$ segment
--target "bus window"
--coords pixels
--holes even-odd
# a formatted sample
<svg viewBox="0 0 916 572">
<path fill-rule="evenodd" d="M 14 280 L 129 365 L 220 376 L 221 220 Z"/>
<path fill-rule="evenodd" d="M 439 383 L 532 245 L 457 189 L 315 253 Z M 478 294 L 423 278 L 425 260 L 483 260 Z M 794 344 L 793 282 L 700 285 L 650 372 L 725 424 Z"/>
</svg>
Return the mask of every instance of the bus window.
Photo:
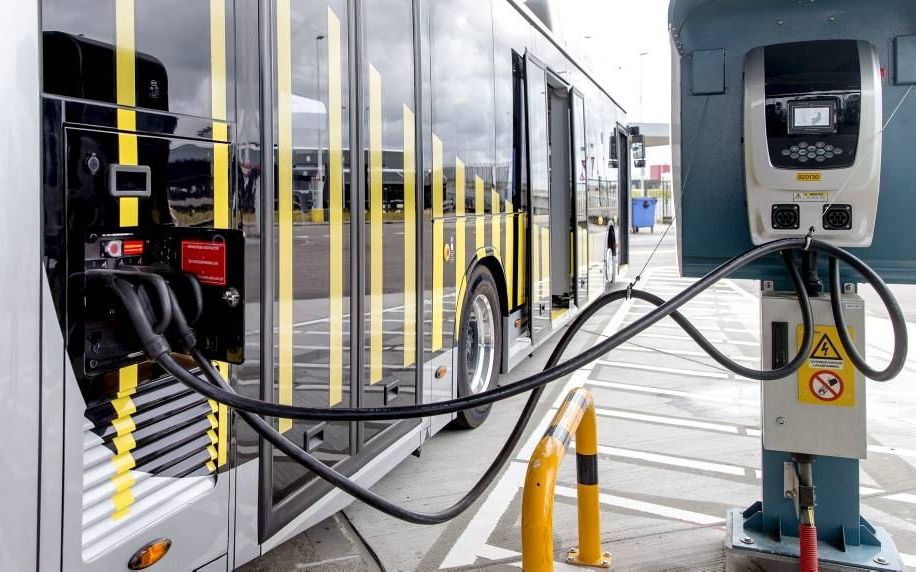
<svg viewBox="0 0 916 572">
<path fill-rule="evenodd" d="M 277 258 L 275 277 L 277 301 L 275 308 L 275 399 L 303 407 L 355 407 L 350 384 L 350 324 L 343 316 L 350 314 L 349 241 L 349 206 L 345 199 L 345 150 L 349 148 L 347 28 L 346 1 L 303 1 L 277 0 L 275 4 L 275 132 L 277 154 L 275 251 Z M 351 423 L 316 423 L 281 419 L 277 423 L 286 436 L 329 464 L 344 460 L 352 451 Z M 273 455 L 272 484 L 274 506 L 300 488 L 306 481 L 315 477 L 283 455 Z"/>
<path fill-rule="evenodd" d="M 413 19 L 411 4 L 400 0 L 368 0 L 364 6 L 363 109 L 367 109 L 364 126 L 367 163 L 366 189 L 364 281 L 365 301 L 368 317 L 365 322 L 365 361 L 361 385 L 360 407 L 413 404 L 417 401 L 416 354 L 417 311 L 416 298 L 417 287 L 416 258 L 417 234 L 414 78 Z M 361 436 L 364 443 L 380 435 L 392 422 L 366 422 Z"/>
</svg>

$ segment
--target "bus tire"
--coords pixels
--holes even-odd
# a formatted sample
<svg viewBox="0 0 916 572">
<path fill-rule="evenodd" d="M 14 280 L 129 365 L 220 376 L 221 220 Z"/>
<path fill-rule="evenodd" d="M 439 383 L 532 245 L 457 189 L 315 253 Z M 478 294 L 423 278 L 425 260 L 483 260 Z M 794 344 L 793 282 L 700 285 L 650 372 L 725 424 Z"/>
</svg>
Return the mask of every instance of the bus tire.
<svg viewBox="0 0 916 572">
<path fill-rule="evenodd" d="M 608 225 L 605 256 L 605 276 L 606 286 L 610 286 L 617 281 L 619 265 L 617 254 L 618 248 L 616 233 L 616 229 L 614 224 Z"/>
<path fill-rule="evenodd" d="M 617 260 L 616 254 L 612 249 L 608 248 L 605 254 L 605 278 L 607 286 L 613 285 L 617 280 L 619 266 Z"/>
<path fill-rule="evenodd" d="M 502 316 L 497 286 L 491 273 L 484 265 L 478 265 L 470 276 L 463 300 L 458 345 L 457 389 L 460 397 L 471 395 L 496 387 L 502 359 Z M 491 406 L 487 405 L 459 412 L 454 422 L 455 427 L 465 429 L 474 429 L 485 421 L 489 414 Z"/>
</svg>

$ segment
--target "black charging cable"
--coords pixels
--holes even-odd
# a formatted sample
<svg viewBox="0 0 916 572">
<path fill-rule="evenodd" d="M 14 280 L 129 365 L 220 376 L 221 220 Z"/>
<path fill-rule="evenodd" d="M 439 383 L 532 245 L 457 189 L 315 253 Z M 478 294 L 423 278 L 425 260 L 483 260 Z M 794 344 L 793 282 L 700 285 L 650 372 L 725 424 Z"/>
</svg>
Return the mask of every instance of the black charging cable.
<svg viewBox="0 0 916 572">
<path fill-rule="evenodd" d="M 588 312 L 579 314 L 566 333 L 572 337 L 588 317 L 608 304 L 634 296 L 657 305 L 656 309 L 609 337 L 569 359 L 514 383 L 476 394 L 440 402 L 407 406 L 360 408 L 308 408 L 269 402 L 228 392 L 199 380 L 188 380 L 192 388 L 209 398 L 233 408 L 272 417 L 318 421 L 350 421 L 395 420 L 450 414 L 487 405 L 519 394 L 526 393 L 571 373 L 597 359 L 666 317 L 672 316 L 681 326 L 690 324 L 677 310 L 721 279 L 751 262 L 771 253 L 799 249 L 806 243 L 805 239 L 785 239 L 756 247 L 718 267 L 670 300 L 664 301 L 649 293 L 636 290 L 622 290 L 603 294 L 587 307 Z M 765 381 L 783 378 L 795 372 L 810 354 L 813 337 L 813 322 L 809 298 L 793 258 L 785 253 L 783 256 L 797 293 L 805 324 L 802 344 L 797 355 L 786 366 L 773 370 L 756 370 L 739 365 L 726 357 L 693 326 L 686 328 L 687 333 L 725 367 L 742 376 Z M 164 355 L 163 360 L 173 359 Z"/>
<path fill-rule="evenodd" d="M 830 297 L 835 326 L 842 345 L 854 366 L 867 377 L 876 381 L 887 381 L 896 376 L 905 364 L 908 351 L 908 334 L 905 318 L 896 299 L 886 287 L 874 289 L 888 310 L 895 340 L 894 351 L 888 364 L 882 371 L 869 366 L 850 337 L 842 305 L 842 286 L 840 280 L 840 261 L 836 258 L 830 258 L 829 263 Z M 865 278 L 868 283 L 873 285 L 881 279 L 868 265 L 851 263 L 849 264 Z"/>
<path fill-rule="evenodd" d="M 510 436 L 493 462 L 470 491 L 454 505 L 438 513 L 420 513 L 403 508 L 373 493 L 325 465 L 281 434 L 257 414 L 233 404 L 238 399 L 254 402 L 254 406 L 277 405 L 246 398 L 235 393 L 206 358 L 196 348 L 196 339 L 174 294 L 170 292 L 172 321 L 170 335 L 176 336 L 182 349 L 192 355 L 210 382 L 205 382 L 179 364 L 170 354 L 170 348 L 165 338 L 154 331 L 149 313 L 144 311 L 138 293 L 145 285 L 127 282 L 128 277 L 112 278 L 108 283 L 125 308 L 147 355 L 180 381 L 210 398 L 234 408 L 264 438 L 284 453 L 339 489 L 391 516 L 418 524 L 435 524 L 447 521 L 468 508 L 487 488 L 511 454 L 520 439 L 546 384 L 581 366 L 569 366 L 587 358 L 586 364 L 669 315 L 696 341 L 718 362 L 739 374 L 762 379 L 777 379 L 792 374 L 783 370 L 799 367 L 810 353 L 813 336 L 813 321 L 809 299 L 800 274 L 788 249 L 800 247 L 784 243 L 802 240 L 808 248 L 822 249 L 852 265 L 877 289 L 893 320 L 902 319 L 900 308 L 882 280 L 862 262 L 847 252 L 823 243 L 801 239 L 788 239 L 755 248 L 721 266 L 667 302 L 650 293 L 634 290 L 616 291 L 603 295 L 579 314 L 563 335 L 551 355 L 546 369 L 515 384 L 473 396 L 432 404 L 395 408 L 402 416 L 390 417 L 388 408 L 378 412 L 378 408 L 333 410 L 285 407 L 306 419 L 319 420 L 325 415 L 338 420 L 393 419 L 420 417 L 457 411 L 490 403 L 527 391 L 532 392 Z M 804 324 L 803 346 L 796 357 L 782 369 L 762 372 L 739 366 L 718 351 L 677 309 L 721 278 L 756 259 L 777 250 L 781 251 L 799 298 Z M 635 297 L 655 304 L 658 308 L 603 342 L 562 364 L 557 363 L 580 328 L 601 308 L 615 301 Z M 901 351 L 905 362 L 906 338 L 904 329 L 902 350 L 895 348 L 895 356 Z M 514 389 L 508 395 L 496 397 L 500 389 Z M 276 417 L 292 417 L 285 412 L 278 415 L 259 413 Z M 900 368 L 893 359 L 888 371 Z M 478 404 L 473 398 L 483 398 L 487 400 Z M 302 413 L 316 411 L 315 417 Z"/>
</svg>

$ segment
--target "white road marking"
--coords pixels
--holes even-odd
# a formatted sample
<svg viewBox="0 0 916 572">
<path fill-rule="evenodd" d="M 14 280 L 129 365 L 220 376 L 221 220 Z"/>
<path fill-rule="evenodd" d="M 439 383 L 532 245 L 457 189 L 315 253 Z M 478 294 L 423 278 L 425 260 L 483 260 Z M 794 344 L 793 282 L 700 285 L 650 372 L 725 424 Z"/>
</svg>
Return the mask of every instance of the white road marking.
<svg viewBox="0 0 916 572">
<path fill-rule="evenodd" d="M 759 399 L 744 399 L 731 395 L 721 394 L 701 393 L 663 388 L 630 384 L 615 382 L 608 382 L 589 379 L 586 384 L 597 388 L 612 389 L 663 396 L 682 397 L 695 401 L 703 401 L 727 404 L 737 404 L 756 407 L 759 406 Z"/>
<path fill-rule="evenodd" d="M 596 408 L 596 413 L 600 416 L 652 423 L 660 425 L 674 426 L 686 428 L 701 429 L 712 431 L 737 435 L 741 434 L 742 427 L 718 423 L 679 418 L 674 418 L 633 412 L 622 410 L 615 410 L 600 408 Z M 749 435 L 752 429 L 745 428 L 746 431 Z"/>
<path fill-rule="evenodd" d="M 644 332 L 638 335 L 637 339 L 642 338 L 663 339 L 670 340 L 687 341 L 694 342 L 686 333 L 680 335 L 661 334 Z M 714 344 L 730 344 L 736 346 L 745 346 L 759 348 L 760 342 L 738 341 L 721 338 L 707 338 L 708 341 Z"/>
<path fill-rule="evenodd" d="M 704 336 L 714 335 L 717 333 L 731 333 L 742 334 L 751 337 L 758 338 L 759 334 L 756 330 L 752 330 L 748 328 L 718 328 L 713 331 L 706 329 L 699 329 Z M 672 330 L 684 331 L 676 322 L 666 320 L 655 324 L 651 328 L 674 329 Z M 626 326 L 634 322 L 625 322 Z M 703 355 L 708 355 L 704 353 Z"/>
<path fill-rule="evenodd" d="M 868 452 L 891 455 L 895 456 L 912 458 L 916 458 L 916 450 L 903 448 L 873 445 L 868 445 L 867 448 Z"/>
<path fill-rule="evenodd" d="M 599 493 L 599 502 L 604 505 L 649 514 L 700 525 L 715 525 L 724 523 L 726 519 L 667 506 L 603 493 Z M 576 490 L 572 488 L 558 485 L 555 489 L 555 494 L 571 498 L 576 498 Z"/>
<path fill-rule="evenodd" d="M 490 560 L 504 560 L 512 558 L 521 558 L 521 553 L 487 544 L 484 544 L 478 552 L 478 556 Z"/>
<path fill-rule="evenodd" d="M 688 468 L 734 476 L 743 477 L 746 473 L 746 468 L 742 466 L 711 462 L 687 458 L 622 448 L 603 446 L 599 445 L 598 450 L 599 454 L 619 458 L 641 460 L 669 466 Z"/>
<path fill-rule="evenodd" d="M 496 527 L 499 520 L 512 502 L 519 488 L 523 484 L 527 467 L 525 463 L 511 462 L 496 485 L 479 508 L 467 527 L 456 541 L 440 566 L 440 569 L 444 569 L 472 565 L 477 559 L 477 555 Z"/>
<path fill-rule="evenodd" d="M 643 371 L 649 371 L 661 373 L 667 373 L 686 376 L 715 379 L 728 379 L 731 374 L 718 371 L 704 371 L 651 365 L 617 361 L 598 360 L 598 364 L 604 366 L 632 369 Z"/>
<path fill-rule="evenodd" d="M 916 504 L 916 495 L 909 493 L 897 493 L 899 494 L 894 494 L 883 497 L 887 499 L 905 503 L 910 504 Z"/>
<path fill-rule="evenodd" d="M 664 352 L 666 351 L 673 355 L 668 357 L 685 356 L 699 358 L 712 359 L 705 352 L 699 351 L 683 350 L 679 349 L 675 350 L 667 350 L 660 348 Z M 617 349 L 627 351 L 666 355 L 653 348 L 641 347 L 628 343 L 624 343 Z M 743 361 L 753 363 L 759 363 L 759 358 L 746 356 L 729 356 L 731 360 L 739 362 Z"/>
</svg>

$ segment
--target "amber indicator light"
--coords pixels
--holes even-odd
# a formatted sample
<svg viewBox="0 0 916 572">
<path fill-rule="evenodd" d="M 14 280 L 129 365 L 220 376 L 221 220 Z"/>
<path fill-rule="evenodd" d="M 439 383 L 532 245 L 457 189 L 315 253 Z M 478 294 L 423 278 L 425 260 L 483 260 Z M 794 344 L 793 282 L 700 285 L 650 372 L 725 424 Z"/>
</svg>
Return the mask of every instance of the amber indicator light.
<svg viewBox="0 0 916 572">
<path fill-rule="evenodd" d="M 129 561 L 128 568 L 131 570 L 143 570 L 155 564 L 163 558 L 168 552 L 172 544 L 172 540 L 165 538 L 161 538 L 148 544 L 136 552 Z"/>
<path fill-rule="evenodd" d="M 123 256 L 141 256 L 144 251 L 144 242 L 141 240 L 127 240 L 123 242 L 122 250 Z"/>
<path fill-rule="evenodd" d="M 447 371 L 448 370 L 444 367 L 439 367 L 435 372 L 435 378 L 437 379 L 441 379 L 446 376 Z"/>
</svg>

